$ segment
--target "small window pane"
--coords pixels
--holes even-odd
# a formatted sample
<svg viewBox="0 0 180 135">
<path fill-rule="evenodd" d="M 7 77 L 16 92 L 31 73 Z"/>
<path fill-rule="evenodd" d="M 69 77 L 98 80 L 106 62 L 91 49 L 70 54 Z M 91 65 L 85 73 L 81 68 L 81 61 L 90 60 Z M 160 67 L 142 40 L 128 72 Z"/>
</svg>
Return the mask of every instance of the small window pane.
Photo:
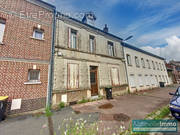
<svg viewBox="0 0 180 135">
<path fill-rule="evenodd" d="M 89 49 L 90 47 L 90 52 L 93 53 L 95 52 L 95 37 L 94 36 L 90 36 L 90 45 Z"/>
<path fill-rule="evenodd" d="M 110 56 L 114 56 L 114 46 L 112 42 L 108 42 L 108 52 Z"/>
<path fill-rule="evenodd" d="M 43 39 L 44 38 L 43 35 L 44 37 L 44 32 L 41 30 L 36 29 L 35 28 L 33 37 L 37 39 Z"/>
<path fill-rule="evenodd" d="M 77 31 L 73 30 L 71 30 L 71 48 L 76 49 L 77 47 Z"/>
<path fill-rule="evenodd" d="M 40 79 L 40 70 L 29 70 L 29 81 L 39 81 Z"/>
</svg>

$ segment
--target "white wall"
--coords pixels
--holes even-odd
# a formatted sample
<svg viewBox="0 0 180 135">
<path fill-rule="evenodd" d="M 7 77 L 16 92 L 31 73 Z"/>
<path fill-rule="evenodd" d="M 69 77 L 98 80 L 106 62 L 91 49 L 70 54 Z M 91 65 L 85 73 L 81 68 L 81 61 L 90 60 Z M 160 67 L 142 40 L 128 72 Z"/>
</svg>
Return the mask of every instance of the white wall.
<svg viewBox="0 0 180 135">
<path fill-rule="evenodd" d="M 124 47 L 125 56 L 127 69 L 128 79 L 129 81 L 130 91 L 133 92 L 137 90 L 143 90 L 152 88 L 157 87 L 159 87 L 159 82 L 165 82 L 167 86 L 169 83 L 170 85 L 170 81 L 169 79 L 164 61 L 160 59 L 143 53 L 126 47 Z M 131 65 L 128 65 L 127 60 L 127 54 L 131 56 Z M 135 56 L 138 57 L 140 65 L 140 67 L 137 67 L 135 61 Z M 156 62 L 161 64 L 162 69 L 157 70 L 157 67 Z M 142 66 L 141 58 L 143 58 L 145 62 L 145 67 Z M 150 66 L 151 67 L 149 70 L 148 65 L 146 60 L 149 60 Z M 155 69 L 153 69 L 153 66 L 152 61 L 154 61 L 155 65 Z"/>
</svg>

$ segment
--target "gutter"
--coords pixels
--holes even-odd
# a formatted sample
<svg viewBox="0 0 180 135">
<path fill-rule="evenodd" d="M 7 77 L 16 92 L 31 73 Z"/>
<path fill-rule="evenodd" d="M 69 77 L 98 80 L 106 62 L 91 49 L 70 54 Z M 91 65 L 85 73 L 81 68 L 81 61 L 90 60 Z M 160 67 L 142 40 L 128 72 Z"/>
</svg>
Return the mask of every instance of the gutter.
<svg viewBox="0 0 180 135">
<path fill-rule="evenodd" d="M 51 106 L 52 102 L 52 97 L 53 85 L 54 69 L 54 60 L 55 44 L 55 39 L 56 23 L 56 9 L 54 9 L 53 12 L 53 18 L 52 33 L 52 38 L 51 51 L 50 62 L 48 76 L 48 87 L 47 94 L 46 107 Z"/>
</svg>

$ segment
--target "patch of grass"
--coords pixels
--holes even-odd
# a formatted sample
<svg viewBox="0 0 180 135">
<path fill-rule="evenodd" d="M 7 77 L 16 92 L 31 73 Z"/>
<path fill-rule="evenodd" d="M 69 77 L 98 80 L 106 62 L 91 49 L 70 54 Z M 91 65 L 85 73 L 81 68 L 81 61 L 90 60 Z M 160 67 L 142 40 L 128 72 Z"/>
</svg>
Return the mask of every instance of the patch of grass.
<svg viewBox="0 0 180 135">
<path fill-rule="evenodd" d="M 162 107 L 164 108 L 160 109 L 160 114 L 155 116 L 154 119 L 156 120 L 165 118 L 168 114 L 169 116 L 170 110 L 168 106 L 165 106 L 167 107 Z"/>
<path fill-rule="evenodd" d="M 83 96 L 83 99 L 79 101 L 78 100 L 78 104 L 86 103 L 90 101 L 89 99 L 85 99 Z"/>
<path fill-rule="evenodd" d="M 64 102 L 60 102 L 58 106 L 60 110 L 61 109 L 65 107 L 65 103 Z"/>
<path fill-rule="evenodd" d="M 150 119 L 149 118 L 156 120 L 165 118 L 168 114 L 169 116 L 170 111 L 168 106 L 166 106 L 153 112 L 147 115 L 146 119 Z"/>
</svg>

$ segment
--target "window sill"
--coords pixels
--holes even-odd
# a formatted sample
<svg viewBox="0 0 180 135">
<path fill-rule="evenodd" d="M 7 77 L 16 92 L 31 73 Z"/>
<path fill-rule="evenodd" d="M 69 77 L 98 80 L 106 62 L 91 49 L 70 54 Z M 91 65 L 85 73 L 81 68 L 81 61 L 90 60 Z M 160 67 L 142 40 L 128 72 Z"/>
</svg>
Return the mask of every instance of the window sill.
<svg viewBox="0 0 180 135">
<path fill-rule="evenodd" d="M 41 41 L 45 41 L 45 39 L 40 39 L 33 37 L 29 37 L 32 39 Z"/>
<path fill-rule="evenodd" d="M 43 84 L 39 81 L 37 82 L 26 82 L 23 84 L 28 85 L 34 85 Z"/>
</svg>

